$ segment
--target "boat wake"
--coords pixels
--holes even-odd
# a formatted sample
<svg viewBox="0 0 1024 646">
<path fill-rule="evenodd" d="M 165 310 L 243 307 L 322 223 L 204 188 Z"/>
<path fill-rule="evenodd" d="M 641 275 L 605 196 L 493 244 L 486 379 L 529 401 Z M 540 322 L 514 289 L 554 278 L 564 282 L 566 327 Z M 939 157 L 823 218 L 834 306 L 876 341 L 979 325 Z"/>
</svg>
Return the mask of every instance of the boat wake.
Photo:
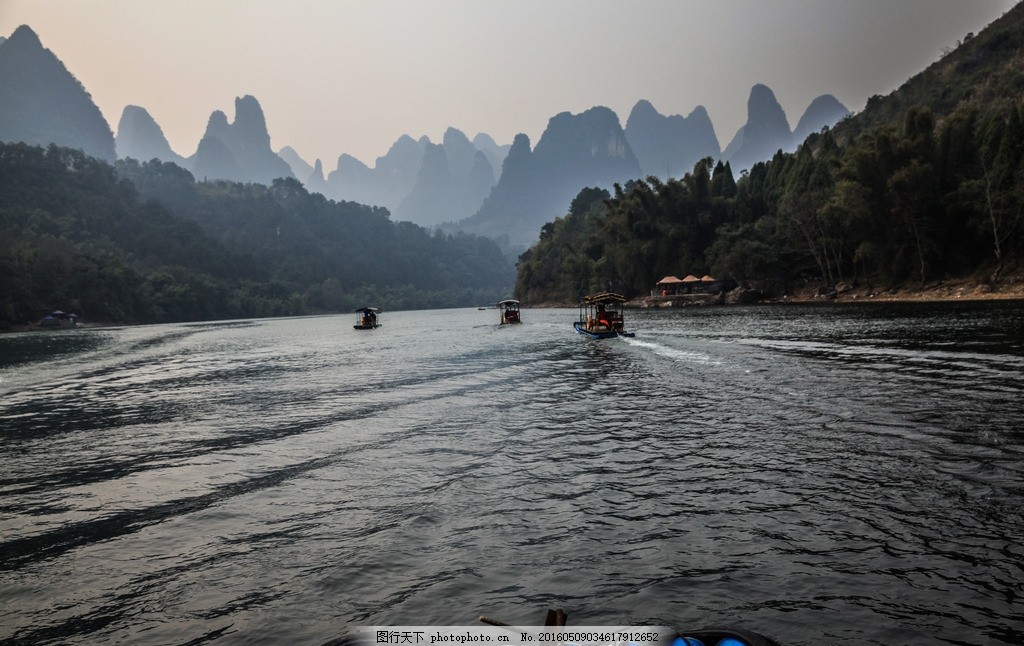
<svg viewBox="0 0 1024 646">
<path fill-rule="evenodd" d="M 676 361 L 704 365 L 721 365 L 721 359 L 713 356 L 704 352 L 680 349 L 669 346 L 633 338 L 622 338 L 626 343 L 632 346 L 644 349 L 649 350 L 656 354 Z"/>
</svg>

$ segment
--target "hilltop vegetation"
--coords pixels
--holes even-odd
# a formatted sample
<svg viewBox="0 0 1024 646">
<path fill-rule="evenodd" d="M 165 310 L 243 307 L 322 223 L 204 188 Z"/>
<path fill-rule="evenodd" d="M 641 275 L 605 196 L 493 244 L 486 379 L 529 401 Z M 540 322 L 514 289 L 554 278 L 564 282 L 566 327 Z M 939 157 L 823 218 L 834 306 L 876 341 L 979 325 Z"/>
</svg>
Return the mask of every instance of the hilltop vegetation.
<svg viewBox="0 0 1024 646">
<path fill-rule="evenodd" d="M 0 321 L 3 325 L 29 323 L 55 308 L 76 312 L 86 320 L 116 322 L 153 322 L 289 315 L 345 311 L 370 303 L 389 309 L 471 305 L 498 300 L 511 287 L 512 271 L 493 242 L 473 236 L 433 234 L 411 223 L 392 223 L 386 210 L 349 203 L 337 203 L 307 192 L 296 179 L 275 180 L 271 186 L 225 182 L 197 183 L 188 172 L 170 163 L 122 161 L 115 167 L 75 150 L 50 146 L 47 150 L 22 144 L 0 144 Z"/>
<path fill-rule="evenodd" d="M 996 288 L 1007 271 L 1019 269 L 1024 246 L 1024 70 L 1024 6 L 1018 5 L 990 28 L 905 85 L 894 97 L 874 99 L 863 113 L 841 122 L 834 130 L 811 135 L 794 154 L 778 153 L 735 180 L 729 166 L 704 158 L 684 177 L 663 182 L 653 177 L 615 187 L 614 195 L 598 196 L 591 188 L 580 193 L 567 215 L 544 227 L 540 241 L 520 258 L 516 293 L 527 302 L 572 302 L 582 293 L 611 287 L 632 296 L 647 294 L 661 277 L 682 272 L 734 278 L 746 286 L 780 295 L 809 282 L 831 289 L 844 284 L 887 288 L 971 276 Z M 895 120 L 891 112 L 919 99 L 923 104 L 903 108 Z"/>
<path fill-rule="evenodd" d="M 909 79 L 896 91 L 886 96 L 873 96 L 868 100 L 865 110 L 853 118 L 839 124 L 833 129 L 837 140 L 843 143 L 853 140 L 860 133 L 880 126 L 899 123 L 905 113 L 913 107 L 927 106 L 939 121 L 967 105 L 983 106 L 1011 102 L 1019 99 L 1024 91 L 1024 5 L 1019 4 L 978 34 L 966 34 L 958 46 L 920 73 Z"/>
</svg>

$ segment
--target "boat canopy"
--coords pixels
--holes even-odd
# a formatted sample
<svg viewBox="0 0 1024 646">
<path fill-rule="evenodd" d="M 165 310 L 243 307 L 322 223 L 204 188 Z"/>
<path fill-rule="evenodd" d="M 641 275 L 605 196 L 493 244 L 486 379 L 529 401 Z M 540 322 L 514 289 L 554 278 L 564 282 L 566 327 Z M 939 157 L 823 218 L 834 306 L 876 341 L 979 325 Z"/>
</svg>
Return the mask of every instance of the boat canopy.
<svg viewBox="0 0 1024 646">
<path fill-rule="evenodd" d="M 503 306 L 518 305 L 521 303 L 517 300 L 513 299 L 507 299 L 498 302 L 496 306 Z"/>
<path fill-rule="evenodd" d="M 368 312 L 379 313 L 383 310 L 375 307 L 362 307 L 354 310 L 356 312 Z"/>
<path fill-rule="evenodd" d="M 592 305 L 608 303 L 621 303 L 627 300 L 625 297 L 619 294 L 610 292 L 602 292 L 584 297 L 581 301 L 582 304 L 587 305 Z"/>
</svg>

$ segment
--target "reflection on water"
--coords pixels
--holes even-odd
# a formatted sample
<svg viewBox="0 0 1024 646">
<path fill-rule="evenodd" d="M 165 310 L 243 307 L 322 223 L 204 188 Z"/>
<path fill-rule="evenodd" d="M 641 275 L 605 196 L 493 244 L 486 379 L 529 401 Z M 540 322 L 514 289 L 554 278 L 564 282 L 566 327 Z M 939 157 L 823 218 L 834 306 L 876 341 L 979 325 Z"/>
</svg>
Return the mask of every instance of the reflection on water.
<svg viewBox="0 0 1024 646">
<path fill-rule="evenodd" d="M 986 305 L 735 308 L 627 312 L 638 337 L 595 342 L 572 333 L 573 310 L 525 310 L 522 326 L 497 326 L 495 311 L 391 312 L 379 330 L 354 331 L 348 316 L 5 335 L 0 341 L 0 639 L 28 643 L 323 643 L 365 624 L 473 624 L 481 613 L 519 624 L 537 623 L 548 607 L 566 607 L 574 624 L 740 625 L 792 644 L 1021 643 L 1023 550 L 1024 305 L 996 303 Z"/>
</svg>

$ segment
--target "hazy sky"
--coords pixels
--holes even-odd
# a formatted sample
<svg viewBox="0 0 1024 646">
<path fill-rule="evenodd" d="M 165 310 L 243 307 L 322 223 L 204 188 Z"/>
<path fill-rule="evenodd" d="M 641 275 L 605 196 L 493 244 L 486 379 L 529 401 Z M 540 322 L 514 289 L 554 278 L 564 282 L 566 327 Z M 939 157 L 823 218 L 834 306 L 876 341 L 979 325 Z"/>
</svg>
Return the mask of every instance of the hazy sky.
<svg viewBox="0 0 1024 646">
<path fill-rule="evenodd" d="M 251 93 L 262 105 L 275 151 L 288 144 L 310 162 L 321 157 L 326 171 L 334 170 L 339 153 L 349 153 L 371 166 L 402 133 L 438 142 L 449 125 L 471 137 L 482 131 L 504 144 L 523 131 L 535 146 L 549 119 L 560 111 L 580 112 L 598 104 L 614 109 L 623 125 L 637 100 L 649 99 L 662 114 L 687 114 L 700 104 L 707 108 L 723 148 L 746 119 L 746 100 L 753 84 L 762 82 L 774 90 L 793 127 L 811 100 L 829 92 L 852 110 L 860 110 L 870 95 L 888 93 L 970 32 L 978 32 L 1016 3 L 1009 0 L 0 0 L 0 35 L 9 36 L 18 25 L 28 24 L 86 87 L 115 132 L 124 105 L 137 104 L 149 110 L 178 154 L 193 155 L 212 111 L 220 109 L 233 121 L 235 97 Z"/>
</svg>

